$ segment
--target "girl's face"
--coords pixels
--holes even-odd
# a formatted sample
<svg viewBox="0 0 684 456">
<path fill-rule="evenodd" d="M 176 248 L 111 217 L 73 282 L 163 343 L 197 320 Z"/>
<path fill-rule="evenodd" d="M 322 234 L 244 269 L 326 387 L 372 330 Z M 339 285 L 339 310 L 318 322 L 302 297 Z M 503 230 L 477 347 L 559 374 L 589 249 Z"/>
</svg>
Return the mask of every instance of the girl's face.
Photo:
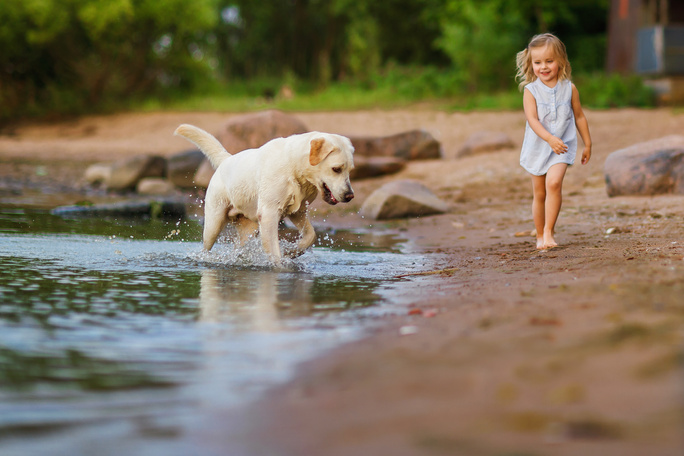
<svg viewBox="0 0 684 456">
<path fill-rule="evenodd" d="M 534 74 L 538 78 L 546 85 L 553 88 L 557 82 L 559 70 L 559 66 L 557 58 L 553 48 L 547 44 L 546 46 L 533 48 L 530 49 L 531 60 Z"/>
</svg>

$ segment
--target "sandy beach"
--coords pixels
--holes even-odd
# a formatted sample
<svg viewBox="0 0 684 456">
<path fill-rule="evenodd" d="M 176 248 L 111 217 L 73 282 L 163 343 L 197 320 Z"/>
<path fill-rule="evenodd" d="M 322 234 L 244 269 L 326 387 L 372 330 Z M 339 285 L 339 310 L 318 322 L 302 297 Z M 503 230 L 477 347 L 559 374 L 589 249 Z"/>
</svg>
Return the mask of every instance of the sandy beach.
<svg viewBox="0 0 684 456">
<path fill-rule="evenodd" d="M 671 109 L 586 111 L 594 145 L 591 163 L 570 167 L 564 185 L 564 202 L 556 232 L 560 248 L 538 252 L 533 237 L 520 234 L 532 230 L 531 181 L 517 163 L 525 125 L 522 111 L 450 113 L 426 109 L 296 114 L 310 129 L 350 135 L 385 135 L 422 127 L 443 143 L 444 159 L 412 162 L 398 175 L 352 182 L 357 196 L 351 204 L 330 207 L 318 200 L 314 205 L 313 223 L 348 228 L 396 230 L 409 240 L 411 251 L 443 254 L 433 273 L 413 275 L 412 311 L 387 318 L 383 325 L 360 341 L 342 347 L 300 367 L 296 379 L 271 391 L 256 404 L 215 417 L 211 426 L 192 437 L 217 454 L 268 455 L 682 455 L 684 449 L 684 195 L 608 198 L 605 188 L 602 165 L 610 152 L 645 141 L 683 132 L 684 111 Z M 63 189 L 83 187 L 82 174 L 87 164 L 146 153 L 168 156 L 187 149 L 187 143 L 171 134 L 179 123 L 191 123 L 214 132 L 233 114 L 180 112 L 94 116 L 47 124 L 26 124 L 5 128 L 0 135 L 0 182 L 4 187 L 29 186 Z M 356 214 L 364 200 L 375 188 L 393 179 L 413 179 L 422 182 L 451 206 L 447 215 L 374 223 Z M 511 149 L 456 160 L 456 150 L 476 131 L 504 132 L 517 144 Z"/>
</svg>

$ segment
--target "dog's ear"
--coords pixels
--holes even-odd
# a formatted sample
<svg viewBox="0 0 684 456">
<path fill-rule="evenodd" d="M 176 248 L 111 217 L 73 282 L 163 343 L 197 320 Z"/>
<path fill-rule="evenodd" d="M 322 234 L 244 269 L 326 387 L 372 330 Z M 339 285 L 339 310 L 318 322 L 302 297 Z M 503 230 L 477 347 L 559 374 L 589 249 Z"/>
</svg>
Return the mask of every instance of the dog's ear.
<svg viewBox="0 0 684 456">
<path fill-rule="evenodd" d="M 310 150 L 309 161 L 312 166 L 315 166 L 322 162 L 333 150 L 333 148 L 331 144 L 323 138 L 315 138 L 310 141 L 311 148 Z"/>
</svg>

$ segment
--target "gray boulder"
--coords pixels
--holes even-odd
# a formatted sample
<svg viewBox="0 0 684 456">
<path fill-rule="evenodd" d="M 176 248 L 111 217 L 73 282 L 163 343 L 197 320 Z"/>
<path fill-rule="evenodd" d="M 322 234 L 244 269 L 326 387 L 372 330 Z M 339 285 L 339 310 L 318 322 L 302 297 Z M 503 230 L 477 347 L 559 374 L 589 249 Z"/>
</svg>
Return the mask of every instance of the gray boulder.
<svg viewBox="0 0 684 456">
<path fill-rule="evenodd" d="M 363 204 L 360 213 L 365 217 L 377 220 L 381 220 L 424 216 L 444 213 L 448 211 L 448 206 L 425 186 L 418 182 L 410 180 L 397 180 L 384 185 L 372 193 Z"/>
<path fill-rule="evenodd" d="M 235 154 L 247 149 L 256 148 L 275 138 L 286 137 L 296 134 L 305 133 L 309 131 L 301 120 L 294 116 L 275 110 L 269 110 L 260 112 L 247 114 L 235 117 L 229 120 L 216 135 L 217 138 L 229 153 Z M 204 159 L 193 177 L 193 186 L 207 187 L 214 171 L 208 160 Z"/>
<path fill-rule="evenodd" d="M 514 147 L 513 141 L 506 134 L 501 132 L 481 131 L 472 134 L 458 150 L 456 153 L 456 158 L 479 154 L 492 152 L 504 149 L 510 149 Z"/>
<path fill-rule="evenodd" d="M 87 168 L 85 172 L 84 177 L 87 182 L 92 185 L 96 185 L 103 184 L 109 180 L 111 175 L 112 165 L 103 163 L 100 163 L 91 165 Z"/>
<path fill-rule="evenodd" d="M 442 148 L 440 142 L 435 139 L 429 132 L 422 130 L 413 130 L 397 134 L 380 137 L 350 136 L 349 137 L 355 149 L 355 156 L 373 156 L 394 157 L 406 160 L 437 159 L 442 157 Z"/>
<path fill-rule="evenodd" d="M 294 116 L 275 110 L 268 110 L 259 112 L 247 114 L 235 117 L 229 120 L 217 134 L 217 138 L 230 154 L 236 154 L 245 149 L 256 148 L 275 138 L 290 136 L 294 134 L 300 134 L 309 131 L 301 120 Z"/>
<path fill-rule="evenodd" d="M 197 187 L 207 188 L 212 177 L 215 171 L 209 160 L 205 159 L 201 164 L 198 169 L 194 177 L 194 182 Z"/>
<path fill-rule="evenodd" d="M 608 196 L 631 195 L 650 195 L 671 193 L 684 194 L 684 136 L 678 135 L 673 135 L 637 144 L 611 153 L 607 158 L 604 165 L 604 174 Z"/>
<path fill-rule="evenodd" d="M 200 165 L 205 158 L 204 154 L 200 150 L 194 149 L 171 156 L 167 158 L 167 176 L 168 180 L 178 187 L 187 188 L 191 188 L 195 186 L 194 177 Z"/>
<path fill-rule="evenodd" d="M 166 161 L 163 157 L 150 155 L 141 155 L 115 162 L 111 167 L 108 179 L 103 180 L 105 185 L 109 190 L 129 190 L 134 189 L 139 181 L 146 177 L 163 177 L 166 173 Z"/>
<path fill-rule="evenodd" d="M 406 161 L 400 158 L 392 157 L 370 157 L 356 156 L 354 159 L 354 168 L 350 173 L 350 177 L 352 180 L 356 180 L 392 174 L 396 173 L 404 169 L 406 165 Z"/>
<path fill-rule="evenodd" d="M 144 178 L 139 181 L 136 187 L 136 192 L 141 195 L 151 195 L 166 196 L 176 194 L 178 191 L 176 187 L 173 183 L 166 179 L 160 178 L 151 178 Z"/>
</svg>

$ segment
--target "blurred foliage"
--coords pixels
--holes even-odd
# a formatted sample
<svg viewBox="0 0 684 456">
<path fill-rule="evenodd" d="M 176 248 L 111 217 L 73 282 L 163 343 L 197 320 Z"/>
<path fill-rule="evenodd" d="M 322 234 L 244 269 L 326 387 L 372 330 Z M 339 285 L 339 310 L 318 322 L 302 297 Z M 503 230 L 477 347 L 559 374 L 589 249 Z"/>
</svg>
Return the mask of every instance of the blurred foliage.
<svg viewBox="0 0 684 456">
<path fill-rule="evenodd" d="M 124 363 L 89 356 L 81 351 L 71 349 L 65 350 L 63 354 L 33 354 L 0 347 L 0 389 L 25 391 L 39 388 L 46 389 L 48 385 L 65 389 L 78 389 L 88 391 L 115 391 L 157 387 L 173 387 L 172 382 L 151 376 L 144 371 L 144 366 L 128 366 Z"/>
<path fill-rule="evenodd" d="M 385 62 L 392 61 L 405 64 L 449 63 L 447 59 L 433 44 L 440 33 L 439 25 L 432 15 L 437 13 L 442 0 L 387 0 L 380 2 L 365 0 L 276 0 L 257 2 L 250 0 L 223 0 L 219 6 L 222 21 L 216 28 L 217 44 L 222 76 L 229 79 L 280 76 L 289 73 L 306 80 L 326 84 L 331 81 L 372 76 Z"/>
<path fill-rule="evenodd" d="M 153 96 L 135 105 L 133 109 L 145 111 L 169 110 L 186 111 L 246 112 L 267 109 L 277 109 L 296 112 L 331 110 L 389 109 L 414 105 L 452 111 L 493 110 L 522 110 L 522 94 L 514 87 L 506 89 L 465 92 L 453 82 L 456 77 L 452 70 L 429 67 L 410 67 L 397 66 L 382 70 L 370 81 L 351 80 L 335 82 L 323 87 L 300 80 L 291 80 L 290 86 L 297 95 L 291 98 L 280 96 L 266 97 L 263 93 L 269 93 L 282 82 L 278 79 L 260 78 L 236 81 L 226 86 L 218 84 L 191 94 L 181 93 L 163 100 Z M 598 72 L 579 76 L 574 80 L 580 90 L 583 107 L 591 109 L 599 109 L 632 106 L 641 107 L 653 107 L 656 102 L 654 89 L 644 85 L 640 77 L 632 76 L 608 75 Z"/>
<path fill-rule="evenodd" d="M 515 56 L 533 34 L 548 31 L 557 33 L 566 44 L 575 75 L 601 72 L 604 65 L 609 0 L 387 0 L 379 3 L 368 0 L 193 0 L 3 0 L 0 4 L 0 122 L 23 117 L 99 112 L 136 106 L 164 106 L 184 98 L 211 100 L 216 94 L 227 93 L 272 101 L 284 85 L 298 95 L 309 94 L 311 104 L 318 95 L 321 107 L 332 108 L 322 103 L 345 104 L 345 98 L 362 93 L 377 101 L 409 102 L 444 97 L 469 105 L 468 97 L 493 100 L 514 88 Z M 601 106 L 647 105 L 653 102 L 637 79 L 591 76 L 590 96 Z M 292 100 L 281 100 L 282 105 L 292 104 Z"/>
<path fill-rule="evenodd" d="M 530 27 L 523 18 L 521 11 L 515 3 L 509 0 L 492 0 L 488 1 L 468 0 L 450 0 L 446 2 L 447 7 L 446 14 L 442 21 L 443 36 L 437 42 L 450 58 L 459 82 L 470 91 L 490 90 L 507 86 L 511 84 L 511 74 L 515 73 L 514 58 L 516 52 L 525 46 Z"/>
<path fill-rule="evenodd" d="M 190 87 L 202 80 L 212 78 L 210 60 L 201 51 L 210 48 L 208 38 L 218 21 L 215 0 L 195 0 L 191 2 L 180 0 L 3 0 L 0 4 L 0 119 L 53 112 L 72 113 L 102 108 L 112 103 L 118 105 L 122 100 L 150 94 L 165 86 L 173 85 Z"/>
<path fill-rule="evenodd" d="M 622 76 L 617 74 L 609 75 L 602 73 L 598 73 L 591 75 L 582 75 L 575 79 L 575 83 L 580 91 L 583 104 L 596 108 L 613 108 L 633 106 L 640 107 L 651 107 L 656 105 L 656 94 L 654 89 L 645 85 L 640 77 L 636 76 Z"/>
</svg>

